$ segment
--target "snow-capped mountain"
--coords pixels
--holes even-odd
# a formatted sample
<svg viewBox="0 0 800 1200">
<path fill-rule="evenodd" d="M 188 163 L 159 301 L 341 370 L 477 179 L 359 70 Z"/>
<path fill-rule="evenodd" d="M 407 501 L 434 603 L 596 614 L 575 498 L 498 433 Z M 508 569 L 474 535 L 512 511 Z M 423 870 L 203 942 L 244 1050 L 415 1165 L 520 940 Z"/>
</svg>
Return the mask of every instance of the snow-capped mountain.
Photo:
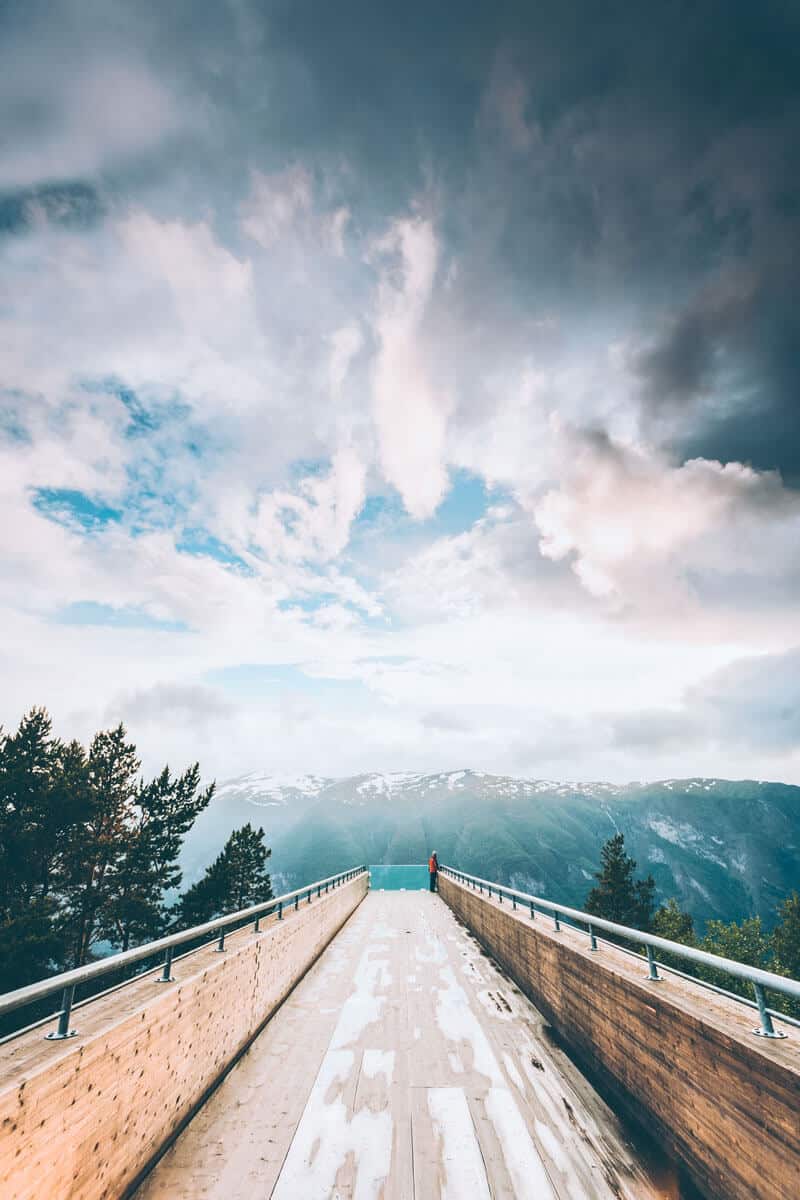
<svg viewBox="0 0 800 1200">
<path fill-rule="evenodd" d="M 516 778 L 463 769 L 436 773 L 374 773 L 339 779 L 305 775 L 293 777 L 253 773 L 224 782 L 188 837 L 183 857 L 186 882 L 191 882 L 216 855 L 232 830 L 247 822 L 264 827 L 273 852 L 271 863 L 277 886 L 293 886 L 359 862 L 421 862 L 436 847 L 441 860 L 570 904 L 582 905 L 599 864 L 600 846 L 610 834 L 621 830 L 643 873 L 652 870 L 661 899 L 674 896 L 698 918 L 738 919 L 758 912 L 769 921 L 777 904 L 800 879 L 800 787 L 760 782 L 693 779 L 619 785 Z"/>
</svg>

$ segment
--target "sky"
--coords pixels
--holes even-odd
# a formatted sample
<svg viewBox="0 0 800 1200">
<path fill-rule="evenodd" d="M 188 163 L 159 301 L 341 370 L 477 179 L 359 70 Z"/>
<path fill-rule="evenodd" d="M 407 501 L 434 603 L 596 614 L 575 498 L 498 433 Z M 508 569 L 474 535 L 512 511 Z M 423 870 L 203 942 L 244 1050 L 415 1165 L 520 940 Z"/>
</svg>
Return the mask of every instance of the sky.
<svg viewBox="0 0 800 1200">
<path fill-rule="evenodd" d="M 471 769 L 548 778 L 629 780 L 694 775 L 800 780 L 800 155 L 800 8 L 784 0 L 590 4 L 574 0 L 476 3 L 274 0 L 6 0 L 0 15 L 0 720 L 8 730 L 32 704 L 47 706 L 61 735 L 82 737 L 124 720 L 147 768 L 199 761 L 205 775 Z"/>
</svg>

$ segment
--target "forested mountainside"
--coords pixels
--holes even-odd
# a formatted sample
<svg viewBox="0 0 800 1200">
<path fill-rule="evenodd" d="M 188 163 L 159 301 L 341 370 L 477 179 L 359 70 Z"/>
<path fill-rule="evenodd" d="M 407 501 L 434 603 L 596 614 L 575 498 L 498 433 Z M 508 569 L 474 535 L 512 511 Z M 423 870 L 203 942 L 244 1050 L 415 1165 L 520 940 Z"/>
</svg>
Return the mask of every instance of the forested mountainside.
<svg viewBox="0 0 800 1200">
<path fill-rule="evenodd" d="M 659 902 L 673 896 L 699 923 L 712 917 L 729 921 L 757 914 L 771 925 L 777 905 L 800 880 L 800 787 L 776 783 L 695 778 L 643 784 L 567 783 L 505 777 L 462 770 L 445 773 L 368 775 L 336 780 L 310 776 L 295 779 L 250 775 L 220 785 L 208 809 L 200 815 L 186 842 L 182 860 L 190 883 L 221 848 L 230 832 L 247 821 L 265 826 L 276 891 L 335 872 L 347 864 L 421 862 L 436 848 L 441 861 L 570 905 L 582 906 L 599 862 L 600 846 L 612 834 L 620 830 L 642 873 L 653 872 Z"/>
</svg>

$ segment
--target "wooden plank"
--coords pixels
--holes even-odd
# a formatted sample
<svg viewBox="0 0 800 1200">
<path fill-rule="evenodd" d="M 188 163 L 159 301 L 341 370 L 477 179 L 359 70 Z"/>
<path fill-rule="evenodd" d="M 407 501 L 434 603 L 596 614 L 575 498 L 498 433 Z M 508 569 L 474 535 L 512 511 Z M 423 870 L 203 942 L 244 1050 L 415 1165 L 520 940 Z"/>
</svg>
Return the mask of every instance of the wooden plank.
<svg viewBox="0 0 800 1200">
<path fill-rule="evenodd" d="M 140 979 L 74 1014 L 82 1036 L 60 1045 L 45 1042 L 41 1031 L 33 1031 L 0 1049 L 0 1193 L 4 1200 L 36 1200 L 66 1196 L 89 1200 L 118 1195 L 147 1164 L 265 1020 L 362 899 L 366 884 L 356 879 L 257 935 L 250 929 L 229 937 L 224 955 L 207 948 L 175 964 L 176 984 L 160 985 L 151 978 Z"/>
<path fill-rule="evenodd" d="M 565 926 L 556 934 L 551 921 L 531 918 L 442 876 L 440 890 L 444 899 L 541 1009 L 567 1043 L 601 1074 L 622 1105 L 643 1114 L 665 1146 L 683 1159 L 703 1191 L 722 1200 L 768 1200 L 800 1193 L 800 1055 L 796 1036 L 782 1042 L 762 1041 L 751 1034 L 757 1018 L 742 1006 L 671 975 L 656 984 L 647 981 L 642 963 L 609 945 L 592 954 L 585 934 Z"/>
<path fill-rule="evenodd" d="M 541 1016 L 484 955 L 438 897 L 425 893 L 372 893 L 141 1187 L 136 1200 L 247 1200 L 254 1195 L 307 1200 L 331 1196 L 412 1200 L 469 1195 L 557 1197 L 561 1200 L 653 1200 L 660 1194 L 646 1168 L 633 1158 L 620 1123 L 565 1058 L 546 1041 Z"/>
</svg>

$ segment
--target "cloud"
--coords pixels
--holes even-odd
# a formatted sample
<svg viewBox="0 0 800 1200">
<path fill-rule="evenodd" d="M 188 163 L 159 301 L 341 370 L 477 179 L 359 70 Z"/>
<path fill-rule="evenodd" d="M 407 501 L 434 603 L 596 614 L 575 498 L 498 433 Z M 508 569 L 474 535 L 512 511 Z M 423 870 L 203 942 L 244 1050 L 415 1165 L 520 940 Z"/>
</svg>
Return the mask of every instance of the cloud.
<svg viewBox="0 0 800 1200">
<path fill-rule="evenodd" d="M 34 51 L 27 38 L 9 42 L 0 79 L 0 110 L 5 114 L 0 124 L 5 148 L 0 173 L 0 188 L 29 188 L 44 184 L 61 184 L 115 168 L 152 151 L 187 127 L 187 121 L 165 81 L 156 77 L 138 57 L 117 47 L 104 58 L 89 58 L 78 41 L 59 43 L 50 34 L 45 45 L 37 41 Z"/>
<path fill-rule="evenodd" d="M 306 254 L 315 248 L 343 258 L 345 251 L 345 235 L 350 216 L 347 206 L 340 206 L 328 211 L 317 212 L 314 180 L 308 169 L 301 164 L 296 163 L 270 175 L 254 171 L 250 194 L 240 207 L 242 229 L 247 236 L 269 251 L 288 238 L 302 243 Z"/>
<path fill-rule="evenodd" d="M 106 4 L 89 19 L 78 0 L 5 7 L 0 16 L 0 130 L 7 153 L 0 168 L 0 555 L 0 662 L 4 722 L 44 700 L 67 731 L 86 736 L 113 711 L 128 711 L 145 756 L 196 759 L 224 774 L 255 766 L 340 771 L 454 765 L 601 776 L 723 772 L 797 774 L 791 687 L 798 587 L 797 287 L 796 13 L 712 4 L 687 25 L 681 13 L 612 6 L 586 40 L 584 5 L 485 7 L 458 20 L 413 2 L 392 34 L 360 5 L 261 13 L 252 5 L 194 7 L 189 22 L 151 1 Z M 265 662 L 292 664 L 302 688 L 274 688 L 261 676 L 244 706 L 218 674 Z"/>
<path fill-rule="evenodd" d="M 687 708 L 698 720 L 701 727 L 705 725 L 720 747 L 735 744 L 772 754 L 782 751 L 800 754 L 800 648 L 793 648 L 785 653 L 751 657 L 737 661 L 718 671 L 687 693 Z"/>
<path fill-rule="evenodd" d="M 360 328 L 357 324 L 349 324 L 338 329 L 329 337 L 330 349 L 329 375 L 330 389 L 333 396 L 337 398 L 341 397 L 343 389 L 350 367 L 363 345 L 363 335 Z"/>
<path fill-rule="evenodd" d="M 208 686 L 162 683 L 121 697 L 109 708 L 106 718 L 108 725 L 121 719 L 133 729 L 155 723 L 177 724 L 181 725 L 190 723 L 202 728 L 211 723 L 225 722 L 233 718 L 236 711 L 235 707 L 228 698 Z"/>
<path fill-rule="evenodd" d="M 758 582 L 764 602 L 773 590 L 778 609 L 786 604 L 785 589 L 779 586 L 782 576 L 796 579 L 797 563 L 795 551 L 800 531 L 800 496 L 784 488 L 777 472 L 759 472 L 743 464 L 694 459 L 677 466 L 644 448 L 617 444 L 604 435 L 564 432 L 561 482 L 533 502 L 532 514 L 541 535 L 541 552 L 555 561 L 569 560 L 583 587 L 592 595 L 651 609 L 654 613 L 677 605 L 683 612 L 696 596 L 702 604 L 704 589 L 713 590 L 715 575 L 720 574 Z M 747 592 L 741 598 L 743 608 L 753 602 Z"/>
<path fill-rule="evenodd" d="M 451 404 L 448 397 L 437 392 L 427 369 L 423 325 L 437 270 L 438 246 L 431 221 L 418 217 L 396 221 L 373 248 L 380 270 L 378 309 L 374 324 L 379 346 L 373 377 L 374 410 L 381 464 L 386 479 L 397 488 L 409 513 L 418 519 L 432 515 L 448 489 L 445 454 L 447 419 Z"/>
<path fill-rule="evenodd" d="M 345 447 L 336 452 L 326 473 L 308 475 L 301 481 L 297 492 L 274 492 L 261 498 L 256 515 L 253 535 L 257 545 L 271 558 L 295 561 L 313 560 L 327 562 L 339 556 L 348 543 L 351 525 L 364 503 L 366 471 L 356 452 L 351 447 Z"/>
</svg>

